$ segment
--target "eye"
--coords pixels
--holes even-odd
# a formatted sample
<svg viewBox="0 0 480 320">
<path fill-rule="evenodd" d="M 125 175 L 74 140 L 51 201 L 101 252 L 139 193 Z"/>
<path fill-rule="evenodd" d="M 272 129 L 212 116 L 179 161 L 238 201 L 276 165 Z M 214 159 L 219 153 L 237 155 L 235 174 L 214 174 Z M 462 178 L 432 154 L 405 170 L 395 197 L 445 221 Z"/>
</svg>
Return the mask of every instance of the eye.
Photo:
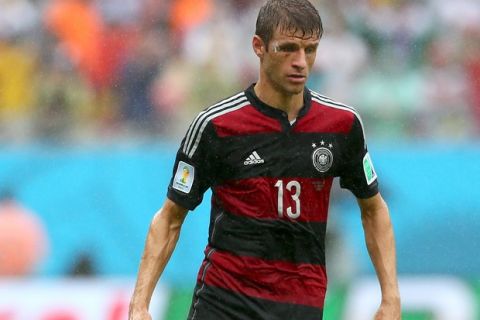
<svg viewBox="0 0 480 320">
<path fill-rule="evenodd" d="M 309 46 L 305 48 L 305 53 L 308 54 L 312 54 L 316 52 L 317 48 L 317 46 Z"/>
<path fill-rule="evenodd" d="M 294 44 L 281 44 L 283 45 L 278 45 L 276 49 L 277 49 L 278 53 L 279 52 L 291 53 L 294 52 L 298 50 L 298 46 Z"/>
</svg>

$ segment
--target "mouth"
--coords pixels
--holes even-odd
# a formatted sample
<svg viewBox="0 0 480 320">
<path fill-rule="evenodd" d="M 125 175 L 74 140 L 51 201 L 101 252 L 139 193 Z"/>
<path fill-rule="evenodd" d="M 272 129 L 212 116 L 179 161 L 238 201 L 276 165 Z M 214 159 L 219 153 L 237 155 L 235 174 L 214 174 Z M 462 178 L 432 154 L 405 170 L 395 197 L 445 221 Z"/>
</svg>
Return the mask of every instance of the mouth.
<svg viewBox="0 0 480 320">
<path fill-rule="evenodd" d="M 290 74 L 286 76 L 291 82 L 298 83 L 304 83 L 306 80 L 306 76 L 301 74 Z"/>
</svg>

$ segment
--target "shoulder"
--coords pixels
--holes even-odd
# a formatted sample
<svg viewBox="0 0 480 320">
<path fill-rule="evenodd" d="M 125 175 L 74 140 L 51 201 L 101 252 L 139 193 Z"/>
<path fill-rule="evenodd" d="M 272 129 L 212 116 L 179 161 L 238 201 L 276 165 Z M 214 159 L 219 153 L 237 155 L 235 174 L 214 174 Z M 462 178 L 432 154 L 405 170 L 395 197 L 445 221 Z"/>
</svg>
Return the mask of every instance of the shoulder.
<svg viewBox="0 0 480 320">
<path fill-rule="evenodd" d="M 270 117 L 265 114 L 255 106 L 255 102 L 252 98 L 248 91 L 239 93 L 221 101 L 206 109 L 199 114 L 194 122 L 198 128 L 202 122 L 210 132 L 214 132 L 215 137 L 221 138 L 245 136 L 263 133 L 269 133 L 281 131 L 281 125 L 274 118 Z"/>
<path fill-rule="evenodd" d="M 202 110 L 194 119 L 190 127 L 197 127 L 212 121 L 214 119 L 230 113 L 240 109 L 249 104 L 249 102 L 244 92 L 242 91 L 224 99 Z"/>
<path fill-rule="evenodd" d="M 364 127 L 362 119 L 359 112 L 353 107 L 337 101 L 333 99 L 309 89 L 311 96 L 313 114 L 320 116 L 324 116 L 321 118 L 328 118 L 336 122 L 337 125 L 344 125 L 350 128 L 356 124 L 361 127 L 362 131 L 364 131 Z"/>
<path fill-rule="evenodd" d="M 243 91 L 224 99 L 204 109 L 194 118 L 186 134 L 182 151 L 190 157 L 193 155 L 198 146 L 202 136 L 208 135 L 209 128 L 215 119 L 226 115 L 242 108 L 250 104 L 244 92 Z"/>
<path fill-rule="evenodd" d="M 357 118 L 361 123 L 361 117 L 357 110 L 353 107 L 337 101 L 331 98 L 321 94 L 312 90 L 309 90 L 312 98 L 312 106 L 316 107 L 317 109 L 321 109 L 325 112 L 335 113 L 341 115 L 346 118 Z"/>
</svg>

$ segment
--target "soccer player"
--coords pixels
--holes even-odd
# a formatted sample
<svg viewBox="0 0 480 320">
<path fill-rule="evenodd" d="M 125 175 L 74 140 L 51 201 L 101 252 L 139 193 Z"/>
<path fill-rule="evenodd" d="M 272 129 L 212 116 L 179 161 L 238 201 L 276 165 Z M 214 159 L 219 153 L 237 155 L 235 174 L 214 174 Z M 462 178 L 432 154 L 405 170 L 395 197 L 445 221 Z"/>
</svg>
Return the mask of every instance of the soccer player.
<svg viewBox="0 0 480 320">
<path fill-rule="evenodd" d="M 178 151 L 165 203 L 153 219 L 148 234 L 129 313 L 130 320 L 149 320 L 148 306 L 155 286 L 173 251 L 187 213 L 201 203 L 205 190 L 212 188 L 211 213 L 208 244 L 205 250 L 205 258 L 200 268 L 188 319 L 193 320 L 322 319 L 327 282 L 325 266 L 325 235 L 329 198 L 333 177 L 340 177 L 341 186 L 350 190 L 358 200 L 368 249 L 380 283 L 382 298 L 375 320 L 400 320 L 400 301 L 396 275 L 395 245 L 388 209 L 378 190 L 377 176 L 366 146 L 362 121 L 354 109 L 334 101 L 305 87 L 323 30 L 319 12 L 306 0 L 268 0 L 259 11 L 252 47 L 260 62 L 258 81 L 243 92 L 234 95 L 204 110 L 192 122 Z"/>
</svg>

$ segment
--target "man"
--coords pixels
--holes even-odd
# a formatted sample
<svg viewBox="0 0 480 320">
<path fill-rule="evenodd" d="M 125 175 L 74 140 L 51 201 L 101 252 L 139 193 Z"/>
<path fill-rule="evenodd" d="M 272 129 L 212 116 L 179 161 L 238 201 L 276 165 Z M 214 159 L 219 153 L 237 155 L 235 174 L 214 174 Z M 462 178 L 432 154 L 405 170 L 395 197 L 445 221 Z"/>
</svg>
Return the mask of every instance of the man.
<svg viewBox="0 0 480 320">
<path fill-rule="evenodd" d="M 150 319 L 148 307 L 155 285 L 174 249 L 186 214 L 202 201 L 203 193 L 210 187 L 213 193 L 208 245 L 198 276 L 188 320 L 237 319 L 322 319 L 327 281 L 325 267 L 324 239 L 330 190 L 333 178 L 339 176 L 342 187 L 350 189 L 358 199 L 368 248 L 382 288 L 382 301 L 375 320 L 400 319 L 400 302 L 396 276 L 394 239 L 387 206 L 378 192 L 377 176 L 366 148 L 361 120 L 355 110 L 307 89 L 305 84 L 315 59 L 317 47 L 323 31 L 321 20 L 315 8 L 306 0 L 269 0 L 260 10 L 252 43 L 254 52 L 260 59 L 259 81 L 245 91 L 222 101 L 200 113 L 190 126 L 178 152 L 166 203 L 155 216 L 150 227 L 134 293 L 130 305 L 130 320 Z"/>
</svg>

